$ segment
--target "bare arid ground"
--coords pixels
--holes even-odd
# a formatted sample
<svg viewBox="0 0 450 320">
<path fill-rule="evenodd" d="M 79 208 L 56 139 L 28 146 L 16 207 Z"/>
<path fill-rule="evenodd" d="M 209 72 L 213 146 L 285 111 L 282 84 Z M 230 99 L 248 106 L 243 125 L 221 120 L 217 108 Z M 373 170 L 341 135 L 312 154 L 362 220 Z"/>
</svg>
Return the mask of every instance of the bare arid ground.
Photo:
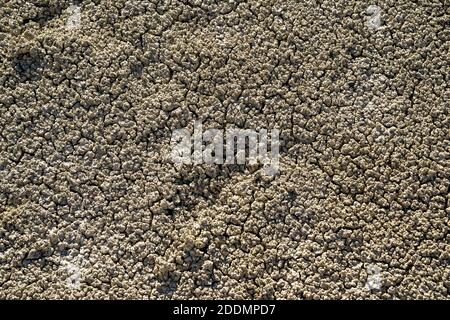
<svg viewBox="0 0 450 320">
<path fill-rule="evenodd" d="M 192 0 L 108 1 L 0 0 L 0 299 L 219 299 L 448 299 L 450 290 L 449 194 L 450 190 L 450 3 L 446 0 L 383 0 L 370 2 L 351 0 L 268 0 L 232 1 Z M 263 175 L 261 166 L 213 164 L 174 164 L 170 159 L 170 143 L 173 130 L 192 126 L 195 120 L 202 121 L 204 128 L 279 128 L 281 140 L 279 172 L 273 176 Z"/>
</svg>

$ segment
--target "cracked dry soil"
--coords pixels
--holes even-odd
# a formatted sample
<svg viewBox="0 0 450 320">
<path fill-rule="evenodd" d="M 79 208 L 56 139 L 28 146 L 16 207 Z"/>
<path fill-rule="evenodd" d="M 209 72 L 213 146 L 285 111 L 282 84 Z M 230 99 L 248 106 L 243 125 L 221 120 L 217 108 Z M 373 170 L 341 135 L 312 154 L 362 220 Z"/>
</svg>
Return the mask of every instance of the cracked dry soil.
<svg viewBox="0 0 450 320">
<path fill-rule="evenodd" d="M 353 0 L 270 0 L 230 1 L 194 0 L 106 1 L 0 0 L 0 299 L 90 299 L 179 298 L 354 299 L 449 299 L 450 286 L 449 197 L 450 173 L 449 80 L 450 7 L 448 0 L 381 0 L 373 3 Z M 279 128 L 281 138 L 279 175 L 263 176 L 261 168 L 242 165 L 175 165 L 169 160 L 171 132 L 191 124 L 200 119 L 206 128 Z"/>
</svg>

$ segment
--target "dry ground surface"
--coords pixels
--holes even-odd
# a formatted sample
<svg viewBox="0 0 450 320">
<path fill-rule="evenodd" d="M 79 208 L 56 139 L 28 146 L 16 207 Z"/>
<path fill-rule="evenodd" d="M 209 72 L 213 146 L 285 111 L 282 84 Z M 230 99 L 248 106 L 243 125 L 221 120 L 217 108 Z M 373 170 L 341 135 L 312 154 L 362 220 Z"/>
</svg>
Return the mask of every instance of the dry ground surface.
<svg viewBox="0 0 450 320">
<path fill-rule="evenodd" d="M 0 298 L 18 299 L 237 298 L 295 299 L 346 298 L 414 299 L 449 299 L 450 286 L 450 257 L 449 215 L 450 157 L 449 76 L 450 10 L 448 0 L 383 0 L 371 2 L 351 0 L 260 0 L 240 1 L 158 0 L 106 1 L 0 0 Z M 190 126 L 199 119 L 205 128 L 279 128 L 281 140 L 279 174 L 264 176 L 260 166 L 232 165 L 177 165 L 170 161 L 170 141 L 173 130 Z"/>
</svg>

